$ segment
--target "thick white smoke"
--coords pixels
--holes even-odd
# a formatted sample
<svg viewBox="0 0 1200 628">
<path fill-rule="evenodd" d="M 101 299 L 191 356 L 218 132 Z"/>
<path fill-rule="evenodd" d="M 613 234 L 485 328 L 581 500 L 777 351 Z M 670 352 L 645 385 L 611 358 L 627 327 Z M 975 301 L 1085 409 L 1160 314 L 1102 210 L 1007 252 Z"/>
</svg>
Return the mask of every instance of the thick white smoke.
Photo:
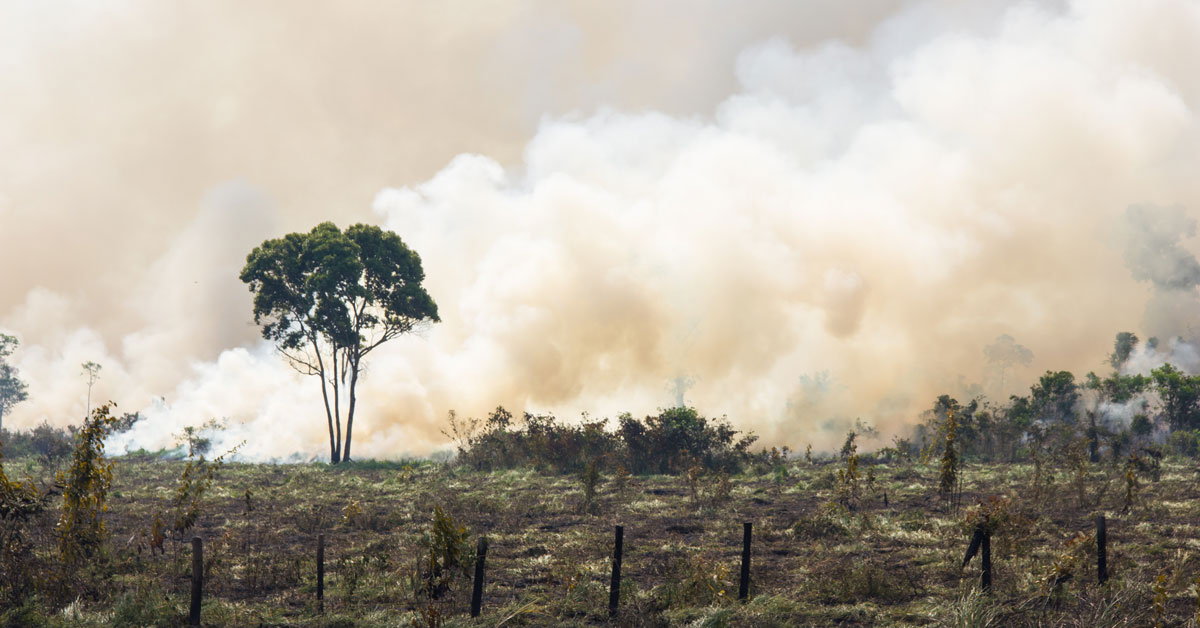
<svg viewBox="0 0 1200 628">
<path fill-rule="evenodd" d="M 686 399 L 707 414 L 723 414 L 777 444 L 832 446 L 857 416 L 890 432 L 915 419 L 936 395 L 984 378 L 982 348 L 1007 333 L 1036 354 L 1027 375 L 1047 369 L 1098 370 L 1117 330 L 1138 329 L 1149 293 L 1126 270 L 1119 225 L 1128 205 L 1145 203 L 1200 208 L 1197 120 L 1200 80 L 1187 60 L 1200 58 L 1200 4 L 1183 0 L 996 5 L 973 11 L 936 3 L 912 5 L 879 23 L 861 43 L 834 39 L 799 46 L 779 37 L 748 46 L 737 56 L 735 91 L 701 116 L 612 108 L 543 119 L 516 166 L 479 154 L 461 155 L 425 183 L 380 191 L 373 205 L 379 219 L 420 253 L 444 322 L 424 334 L 395 342 L 371 357 L 354 437 L 358 456 L 388 456 L 427 452 L 443 443 L 438 431 L 449 408 L 476 415 L 494 406 L 610 416 L 618 411 L 651 412 L 674 401 L 666 383 L 683 374 L 695 379 Z M 90 358 L 106 365 L 97 391 L 138 410 L 160 396 L 127 443 L 158 447 L 183 425 L 227 417 L 231 443 L 246 438 L 252 459 L 321 452 L 325 444 L 316 382 L 294 375 L 266 346 L 252 342 L 248 300 L 235 272 L 247 250 L 281 228 L 266 194 L 244 187 L 218 193 L 148 271 L 122 279 L 138 286 L 127 302 L 146 317 L 145 325 L 111 345 L 67 295 L 38 288 L 0 320 L 1 328 L 39 338 L 17 356 L 31 392 L 11 423 L 29 425 L 46 416 L 60 422 L 67 392 L 82 400 L 78 363 Z M 193 347 L 237 347 L 207 356 Z M 237 238 L 209 250 L 212 235 Z M 200 346 L 185 341 L 198 333 L 212 339 Z"/>
</svg>

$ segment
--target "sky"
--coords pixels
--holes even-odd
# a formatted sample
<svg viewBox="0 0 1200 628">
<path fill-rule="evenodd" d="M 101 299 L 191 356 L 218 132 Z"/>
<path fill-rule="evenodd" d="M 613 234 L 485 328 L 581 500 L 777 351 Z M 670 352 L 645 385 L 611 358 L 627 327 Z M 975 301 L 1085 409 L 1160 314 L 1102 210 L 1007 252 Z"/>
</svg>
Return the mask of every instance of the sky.
<svg viewBox="0 0 1200 628">
<path fill-rule="evenodd" d="M 1189 369 L 1196 304 L 1194 217 L 1199 206 L 1200 2 L 1185 0 L 1043 2 L 759 1 L 267 2 L 64 2 L 0 2 L 0 330 L 22 340 L 12 360 L 29 385 L 29 398 L 3 420 L 11 428 L 78 423 L 88 404 L 84 361 L 103 365 L 91 396 L 146 416 L 115 448 L 169 446 L 184 427 L 218 419 L 246 459 L 306 459 L 327 445 L 318 383 L 291 371 L 253 325 L 249 293 L 237 276 L 248 252 L 261 241 L 331 220 L 343 227 L 365 221 L 394 231 L 419 253 L 443 322 L 373 353 L 363 380 L 354 438 L 357 456 L 398 457 L 444 449 L 447 412 L 479 417 L 497 405 L 573 418 L 649 414 L 678 402 L 673 382 L 687 380 L 684 402 L 761 435 L 765 444 L 832 448 L 857 418 L 899 435 L 942 393 L 1007 398 L 1046 370 L 1103 371 L 1116 331 L 1181 339 L 1170 348 Z M 1033 361 L 997 379 L 983 352 L 1003 334 L 1033 351 Z"/>
</svg>

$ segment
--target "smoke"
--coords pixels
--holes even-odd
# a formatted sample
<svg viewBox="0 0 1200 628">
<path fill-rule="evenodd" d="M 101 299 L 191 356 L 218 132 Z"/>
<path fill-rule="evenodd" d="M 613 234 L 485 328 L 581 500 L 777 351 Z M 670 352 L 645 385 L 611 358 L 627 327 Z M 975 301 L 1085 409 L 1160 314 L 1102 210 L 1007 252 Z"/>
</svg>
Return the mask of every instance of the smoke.
<svg viewBox="0 0 1200 628">
<path fill-rule="evenodd" d="M 1128 207 L 1199 206 L 1197 110 L 1200 82 L 1187 60 L 1200 56 L 1200 6 L 1184 0 L 1147 3 L 876 3 L 857 16 L 845 3 L 751 3 L 743 20 L 728 20 L 731 3 L 658 12 L 640 5 L 628 22 L 606 4 L 567 10 L 530 2 L 472 18 L 450 11 L 366 19 L 356 13 L 288 18 L 304 36 L 270 26 L 276 16 L 251 12 L 231 25 L 229 51 L 206 62 L 191 52 L 215 45 L 204 31 L 234 10 L 220 5 L 186 17 L 135 5 L 96 19 L 127 37 L 87 88 L 111 96 L 94 106 L 50 104 L 35 68 L 79 68 L 93 44 L 43 51 L 44 42 L 26 41 L 33 59 L 3 79 L 23 96 L 0 119 L 41 121 L 40 132 L 3 124 L 0 137 L 33 151 L 27 162 L 5 157 L 0 262 L 13 269 L 0 293 L 0 327 L 25 341 L 17 362 L 31 389 L 8 424 L 28 427 L 44 417 L 61 424 L 83 412 L 78 363 L 93 359 L 106 366 L 93 397 L 116 399 L 148 416 L 120 445 L 161 447 L 184 425 L 225 417 L 230 443 L 246 438 L 249 459 L 320 453 L 325 443 L 316 383 L 291 372 L 256 336 L 237 269 L 256 242 L 324 220 L 378 220 L 420 253 L 443 322 L 422 335 L 394 341 L 374 354 L 362 384 L 355 442 L 359 455 L 392 456 L 435 449 L 446 411 L 478 415 L 495 406 L 597 416 L 649 412 L 677 401 L 667 383 L 688 374 L 687 402 L 764 435 L 766 443 L 836 447 L 846 424 L 861 416 L 887 435 L 912 422 L 936 395 L 987 377 L 981 349 L 1007 333 L 1036 355 L 1027 371 L 1095 369 L 1118 330 L 1135 328 L 1146 303 L 1162 292 L 1194 291 L 1195 261 L 1174 235 L 1187 217 Z M 83 141 L 70 129 L 116 108 L 109 133 Z M 38 16 L 59 29 L 82 29 L 69 41 L 106 42 L 100 29 Z M 141 27 L 185 18 L 177 42 Z M 1181 317 L 1153 321 L 1146 327 L 1180 333 Z M 64 216 L 78 217 L 78 231 L 58 234 Z M 101 204 L 89 213 L 74 205 L 91 195 Z"/>
<path fill-rule="evenodd" d="M 1134 279 L 1151 283 L 1154 292 L 1146 306 L 1145 330 L 1152 335 L 1169 337 L 1187 331 L 1188 338 L 1195 337 L 1190 328 L 1200 312 L 1200 297 L 1195 290 L 1200 283 L 1200 263 L 1193 254 L 1181 245 L 1181 239 L 1195 237 L 1196 221 L 1188 216 L 1186 209 L 1178 206 L 1166 207 L 1136 205 L 1128 208 L 1125 218 L 1126 243 L 1125 256 L 1126 262 Z"/>
</svg>

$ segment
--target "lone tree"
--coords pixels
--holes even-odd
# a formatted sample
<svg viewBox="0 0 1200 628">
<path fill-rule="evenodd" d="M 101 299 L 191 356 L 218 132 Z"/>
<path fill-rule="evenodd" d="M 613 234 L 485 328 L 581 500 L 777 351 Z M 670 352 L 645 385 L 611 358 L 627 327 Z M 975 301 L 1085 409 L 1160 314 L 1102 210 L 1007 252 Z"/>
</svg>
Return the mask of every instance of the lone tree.
<svg viewBox="0 0 1200 628">
<path fill-rule="evenodd" d="M 16 368 L 7 363 L 7 359 L 13 352 L 19 343 L 16 337 L 0 333 L 0 430 L 3 426 L 3 417 L 18 403 L 27 399 L 27 386 L 18 376 Z"/>
<path fill-rule="evenodd" d="M 381 344 L 412 330 L 423 321 L 438 322 L 437 305 L 421 285 L 424 275 L 418 254 L 408 248 L 396 234 L 370 225 L 356 224 L 342 232 L 335 224 L 326 221 L 307 233 L 293 233 L 263 242 L 250 253 L 240 276 L 254 295 L 254 319 L 262 328 L 263 337 L 274 342 L 282 355 L 301 373 L 319 376 L 328 425 L 331 463 L 349 461 L 356 400 L 356 387 L 366 356 Z M 342 439 L 342 408 L 345 404 L 345 440 Z"/>
</svg>

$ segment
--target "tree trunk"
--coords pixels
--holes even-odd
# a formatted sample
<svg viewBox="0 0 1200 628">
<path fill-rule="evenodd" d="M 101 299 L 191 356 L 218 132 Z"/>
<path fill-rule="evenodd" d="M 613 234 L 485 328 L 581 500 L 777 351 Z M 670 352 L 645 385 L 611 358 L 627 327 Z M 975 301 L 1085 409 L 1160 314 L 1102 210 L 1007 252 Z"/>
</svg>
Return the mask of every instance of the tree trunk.
<svg viewBox="0 0 1200 628">
<path fill-rule="evenodd" d="M 333 405 L 334 413 L 334 423 L 336 430 L 336 443 L 335 450 L 339 452 L 340 459 L 344 461 L 345 457 L 340 455 L 342 448 L 342 437 L 340 407 L 340 381 L 338 366 L 337 348 L 333 351 L 332 363 L 333 362 L 333 382 L 334 401 Z M 335 458 L 334 463 L 340 462 Z"/>
<path fill-rule="evenodd" d="M 350 461 L 351 439 L 351 433 L 356 404 L 356 385 L 359 373 L 359 364 L 357 359 L 351 365 L 351 378 L 349 388 L 349 399 L 346 429 L 346 435 L 343 454 L 343 461 Z"/>
<path fill-rule="evenodd" d="M 321 381 L 322 387 L 322 393 L 327 419 L 331 451 L 330 456 L 331 465 L 339 463 L 339 456 L 340 452 L 335 443 L 334 436 L 333 415 L 330 409 L 326 378 L 324 366 L 319 350 L 319 346 L 314 343 L 314 349 L 316 354 L 318 366 L 318 375 Z"/>
</svg>

